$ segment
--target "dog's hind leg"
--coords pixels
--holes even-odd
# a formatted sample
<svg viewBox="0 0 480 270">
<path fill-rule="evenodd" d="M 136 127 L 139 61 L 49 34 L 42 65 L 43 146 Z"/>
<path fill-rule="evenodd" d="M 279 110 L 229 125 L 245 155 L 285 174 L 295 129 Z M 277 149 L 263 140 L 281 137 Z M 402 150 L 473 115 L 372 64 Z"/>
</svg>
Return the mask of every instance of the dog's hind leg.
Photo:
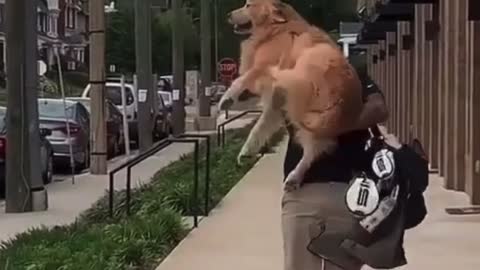
<svg viewBox="0 0 480 270">
<path fill-rule="evenodd" d="M 251 131 L 237 158 L 237 162 L 240 164 L 243 157 L 250 156 L 257 154 L 266 144 L 271 137 L 279 130 L 282 125 L 284 119 L 282 111 L 282 107 L 284 102 L 283 98 L 279 96 L 275 94 L 263 99 L 264 106 L 262 114 Z"/>
<path fill-rule="evenodd" d="M 304 180 L 305 175 L 310 168 L 312 164 L 319 156 L 323 154 L 331 151 L 336 145 L 336 141 L 332 139 L 318 139 L 314 138 L 312 133 L 304 130 L 299 130 L 297 136 L 298 140 L 302 146 L 303 150 L 303 154 L 302 158 L 295 168 L 295 169 L 290 172 L 285 181 L 284 186 L 284 191 L 289 192 L 298 189 L 302 184 Z"/>
</svg>

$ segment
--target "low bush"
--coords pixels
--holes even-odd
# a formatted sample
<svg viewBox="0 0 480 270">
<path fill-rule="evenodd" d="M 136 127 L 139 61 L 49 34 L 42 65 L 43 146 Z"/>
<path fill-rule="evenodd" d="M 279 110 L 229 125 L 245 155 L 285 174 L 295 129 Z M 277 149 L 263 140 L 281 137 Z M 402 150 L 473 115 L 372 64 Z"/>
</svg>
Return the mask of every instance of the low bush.
<svg viewBox="0 0 480 270">
<path fill-rule="evenodd" d="M 50 229 L 40 228 L 21 234 L 11 241 L 2 244 L 0 251 L 0 268 L 7 270 L 53 270 L 73 270 L 88 269 L 92 270 L 153 269 L 175 247 L 188 231 L 182 220 L 182 216 L 192 215 L 192 211 L 203 205 L 204 199 L 204 184 L 200 185 L 200 197 L 197 203 L 192 201 L 191 193 L 193 182 L 193 156 L 189 154 L 159 171 L 153 178 L 151 182 L 132 191 L 132 201 L 131 216 L 126 218 L 125 191 L 116 192 L 115 201 L 115 213 L 113 219 L 108 216 L 108 196 L 102 198 L 79 218 L 74 224 Z M 209 201 L 212 209 L 228 192 L 252 167 L 257 160 L 250 160 L 241 166 L 236 166 L 236 157 L 250 129 L 248 127 L 227 134 L 227 145 L 221 149 L 213 149 L 211 159 L 211 191 Z M 199 177 L 203 184 L 205 166 L 202 157 Z M 282 137 L 282 132 L 275 136 L 273 142 L 277 143 Z"/>
</svg>

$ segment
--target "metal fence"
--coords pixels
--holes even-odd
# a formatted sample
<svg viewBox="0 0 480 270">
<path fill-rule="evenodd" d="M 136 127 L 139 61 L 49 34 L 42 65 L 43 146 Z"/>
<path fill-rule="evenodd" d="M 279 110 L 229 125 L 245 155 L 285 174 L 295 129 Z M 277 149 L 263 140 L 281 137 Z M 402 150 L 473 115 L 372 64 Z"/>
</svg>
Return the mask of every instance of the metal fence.
<svg viewBox="0 0 480 270">
<path fill-rule="evenodd" d="M 131 195 L 132 191 L 131 180 L 131 173 L 133 168 L 147 159 L 163 150 L 173 144 L 192 144 L 194 148 L 193 156 L 194 160 L 194 166 L 193 189 L 191 193 L 193 205 L 193 211 L 194 227 L 198 227 L 198 218 L 201 214 L 199 208 L 199 192 L 200 178 L 199 174 L 200 166 L 200 142 L 205 141 L 205 162 L 204 191 L 203 214 L 209 216 L 210 184 L 210 173 L 211 139 L 210 135 L 192 134 L 184 134 L 174 138 L 167 138 L 158 142 L 148 150 L 131 159 L 109 172 L 109 215 L 113 218 L 115 207 L 114 203 L 115 189 L 115 176 L 121 171 L 126 169 L 126 212 L 127 216 L 131 216 Z M 249 114 L 261 114 L 260 110 L 249 110 L 241 113 L 230 118 L 218 125 L 217 130 L 217 140 L 218 146 L 225 146 L 226 140 L 225 131 L 225 127 L 229 124 Z"/>
<path fill-rule="evenodd" d="M 109 213 L 111 217 L 113 217 L 114 209 L 115 179 L 115 175 L 122 170 L 127 169 L 126 180 L 126 210 L 127 216 L 130 216 L 131 200 L 131 174 L 132 168 L 171 145 L 174 144 L 194 144 L 194 170 L 193 189 L 191 192 L 194 207 L 193 211 L 194 227 L 198 227 L 198 218 L 200 214 L 199 207 L 199 165 L 200 144 L 202 139 L 206 141 L 205 158 L 205 181 L 204 179 L 205 189 L 204 214 L 207 217 L 209 213 L 210 181 L 210 150 L 211 144 L 209 135 L 189 134 L 184 134 L 176 138 L 167 138 L 157 143 L 148 150 L 129 160 L 116 168 L 109 173 Z"/>
</svg>

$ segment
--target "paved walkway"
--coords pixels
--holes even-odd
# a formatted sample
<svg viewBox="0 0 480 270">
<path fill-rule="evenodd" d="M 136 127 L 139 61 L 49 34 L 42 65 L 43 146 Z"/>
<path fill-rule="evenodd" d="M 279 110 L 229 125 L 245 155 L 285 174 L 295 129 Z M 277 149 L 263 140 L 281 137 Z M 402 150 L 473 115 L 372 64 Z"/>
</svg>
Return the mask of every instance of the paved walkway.
<svg viewBox="0 0 480 270">
<path fill-rule="evenodd" d="M 48 186 L 49 207 L 48 211 L 42 212 L 15 214 L 5 214 L 4 204 L 0 204 L 0 242 L 8 239 L 33 227 L 63 225 L 69 224 L 75 221 L 79 214 L 88 209 L 99 199 L 104 196 L 109 184 L 108 176 L 96 176 L 88 174 L 85 174 L 76 176 L 76 182 L 73 186 L 70 178 L 66 178 L 61 182 L 57 182 L 53 183 Z M 172 162 L 177 160 L 183 155 L 193 151 L 193 146 L 185 144 L 175 144 L 167 148 L 141 163 L 132 169 L 132 186 L 148 183 L 156 172 Z M 125 189 L 126 185 L 126 172 L 124 169 L 115 176 L 115 189 L 120 190 Z M 227 129 L 236 128 L 240 128 L 252 122 L 252 117 L 246 117 L 246 118 L 235 122 L 225 128 Z M 109 170 L 118 166 L 126 160 L 124 157 L 109 165 Z M 231 115 L 234 115 L 239 112 L 235 112 Z"/>
<path fill-rule="evenodd" d="M 217 209 L 200 223 L 200 227 L 192 232 L 156 270 L 247 270 L 282 270 L 282 256 L 279 213 L 281 190 L 281 167 L 284 150 L 284 145 L 278 153 L 265 156 L 228 195 Z M 406 247 L 409 265 L 400 269 L 407 270 L 449 270 L 453 269 L 464 270 L 480 270 L 480 258 L 478 254 L 480 247 L 480 216 L 459 217 L 449 216 L 444 212 L 444 207 L 468 206 L 468 199 L 466 195 L 447 191 L 442 188 L 442 179 L 432 175 L 431 184 L 427 196 L 429 211 L 428 219 L 418 228 L 407 232 Z"/>
</svg>

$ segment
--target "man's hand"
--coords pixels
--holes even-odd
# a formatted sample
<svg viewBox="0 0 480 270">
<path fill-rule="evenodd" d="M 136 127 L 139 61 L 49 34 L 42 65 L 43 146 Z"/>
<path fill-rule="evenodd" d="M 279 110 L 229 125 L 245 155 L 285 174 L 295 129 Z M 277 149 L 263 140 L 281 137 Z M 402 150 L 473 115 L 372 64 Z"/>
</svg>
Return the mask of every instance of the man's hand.
<svg viewBox="0 0 480 270">
<path fill-rule="evenodd" d="M 378 127 L 380 132 L 384 138 L 384 142 L 388 145 L 397 150 L 399 150 L 403 145 L 395 135 L 388 133 L 388 131 L 385 126 L 379 125 L 379 127 Z"/>
<path fill-rule="evenodd" d="M 376 93 L 368 96 L 363 108 L 356 126 L 351 130 L 363 130 L 378 124 L 381 123 L 386 122 L 389 116 L 389 113 L 383 97 L 381 94 Z"/>
</svg>

